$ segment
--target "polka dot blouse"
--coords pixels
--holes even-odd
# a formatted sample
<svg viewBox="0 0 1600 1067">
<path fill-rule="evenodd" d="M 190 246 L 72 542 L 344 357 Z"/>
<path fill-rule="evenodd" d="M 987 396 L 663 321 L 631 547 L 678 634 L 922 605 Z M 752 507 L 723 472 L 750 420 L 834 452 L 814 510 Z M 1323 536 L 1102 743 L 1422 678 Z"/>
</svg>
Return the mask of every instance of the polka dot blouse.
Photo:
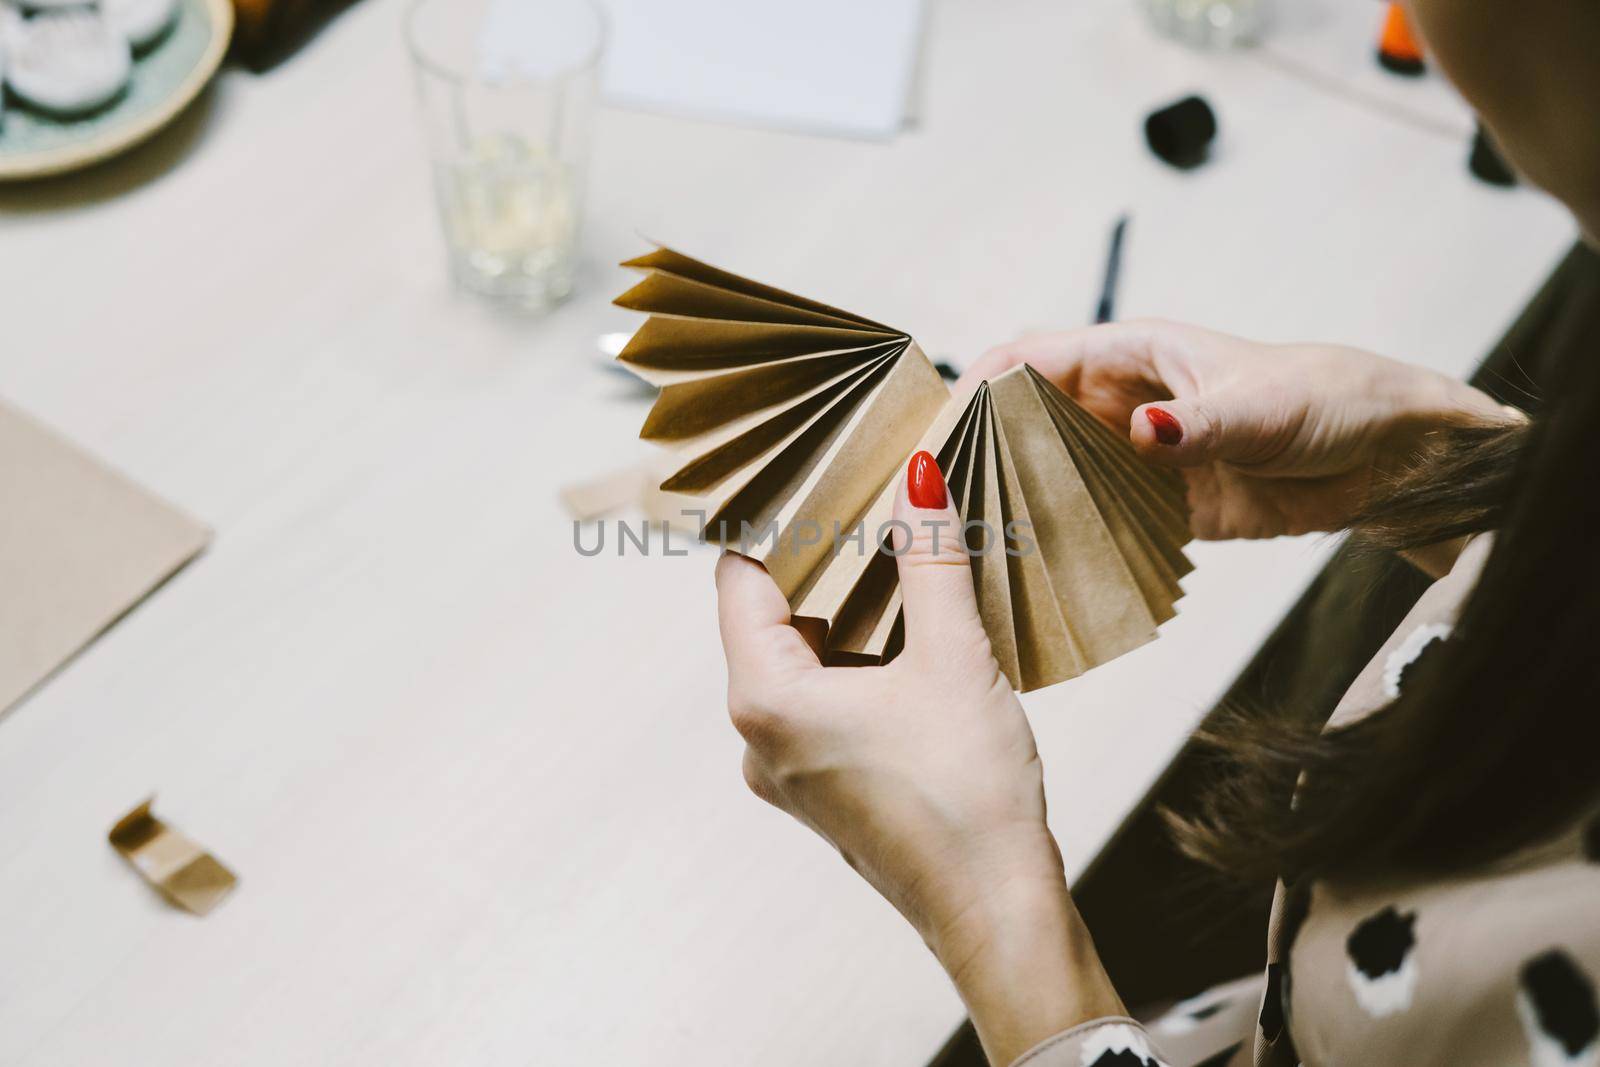
<svg viewBox="0 0 1600 1067">
<path fill-rule="evenodd" d="M 1151 1019 L 1095 1019 L 1044 1042 L 1017 1061 L 1016 1067 L 1447 1067 L 1600 1067 L 1600 813 L 1588 813 L 1558 835 L 1479 870 L 1428 880 L 1386 878 L 1277 887 L 1268 932 L 1267 971 L 1200 994 Z M 1469 546 L 1451 573 L 1431 588 L 1342 699 L 1329 724 L 1342 726 L 1381 709 L 1403 691 L 1412 667 L 1447 641 L 1490 545 L 1481 537 Z"/>
</svg>

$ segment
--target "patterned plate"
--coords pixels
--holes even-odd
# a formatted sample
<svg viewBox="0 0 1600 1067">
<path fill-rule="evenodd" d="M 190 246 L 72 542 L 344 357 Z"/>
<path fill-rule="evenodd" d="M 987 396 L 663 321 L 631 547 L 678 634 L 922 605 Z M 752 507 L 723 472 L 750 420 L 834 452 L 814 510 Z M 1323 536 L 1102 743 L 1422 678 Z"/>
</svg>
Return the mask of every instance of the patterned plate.
<svg viewBox="0 0 1600 1067">
<path fill-rule="evenodd" d="M 180 0 L 178 20 L 169 33 L 147 53 L 136 56 L 130 85 L 122 97 L 103 110 L 79 119 L 58 119 L 36 114 L 13 99 L 8 100 L 0 125 L 0 181 L 30 179 L 81 168 L 133 147 L 166 124 L 194 99 L 216 71 L 227 48 L 233 27 L 232 0 Z"/>
</svg>

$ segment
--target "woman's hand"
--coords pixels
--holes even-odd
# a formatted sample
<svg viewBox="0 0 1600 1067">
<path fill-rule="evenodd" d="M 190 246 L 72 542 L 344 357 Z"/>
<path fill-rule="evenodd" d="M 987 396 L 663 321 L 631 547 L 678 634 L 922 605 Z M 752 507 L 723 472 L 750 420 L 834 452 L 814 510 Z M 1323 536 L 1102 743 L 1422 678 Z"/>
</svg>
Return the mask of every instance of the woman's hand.
<svg viewBox="0 0 1600 1067">
<path fill-rule="evenodd" d="M 968 1005 L 991 1060 L 1005 1065 L 1039 1041 L 1075 1023 L 1122 1010 L 1068 897 L 1060 854 L 1047 828 L 1040 762 L 1029 723 L 996 662 L 978 612 L 968 561 L 959 541 L 960 524 L 932 456 L 921 452 L 912 461 L 912 486 L 899 491 L 894 514 L 912 533 L 894 528 L 905 616 L 905 651 L 885 667 L 824 668 L 800 632 L 790 626 L 787 601 L 759 563 L 725 554 L 717 568 L 721 631 L 729 668 L 729 707 L 733 723 L 747 742 L 743 773 L 753 792 L 818 832 L 917 928 L 954 980 Z"/>
<path fill-rule="evenodd" d="M 1257 538 L 1343 528 L 1366 500 L 1375 476 L 1407 462 L 1429 431 L 1449 425 L 1506 420 L 1506 412 L 1480 391 L 1442 375 L 1351 348 L 1328 345 L 1265 345 L 1190 326 L 1156 321 L 1131 321 L 1059 333 L 1034 335 L 987 352 L 961 378 L 967 387 L 1025 361 L 1114 429 L 1127 431 L 1133 444 L 1147 459 L 1181 468 L 1188 482 L 1193 534 L 1202 539 Z"/>
</svg>

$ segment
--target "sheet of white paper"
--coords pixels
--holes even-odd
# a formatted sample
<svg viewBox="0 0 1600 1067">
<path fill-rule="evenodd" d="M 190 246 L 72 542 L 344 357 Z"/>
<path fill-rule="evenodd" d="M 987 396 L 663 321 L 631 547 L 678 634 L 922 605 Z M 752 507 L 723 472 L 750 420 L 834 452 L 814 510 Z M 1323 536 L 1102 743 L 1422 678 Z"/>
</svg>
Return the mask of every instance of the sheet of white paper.
<svg viewBox="0 0 1600 1067">
<path fill-rule="evenodd" d="M 608 100 L 622 106 L 816 133 L 887 140 L 905 126 L 913 108 L 923 24 L 924 0 L 816 0 L 803 4 L 773 0 L 602 0 L 612 21 L 603 81 Z"/>
</svg>

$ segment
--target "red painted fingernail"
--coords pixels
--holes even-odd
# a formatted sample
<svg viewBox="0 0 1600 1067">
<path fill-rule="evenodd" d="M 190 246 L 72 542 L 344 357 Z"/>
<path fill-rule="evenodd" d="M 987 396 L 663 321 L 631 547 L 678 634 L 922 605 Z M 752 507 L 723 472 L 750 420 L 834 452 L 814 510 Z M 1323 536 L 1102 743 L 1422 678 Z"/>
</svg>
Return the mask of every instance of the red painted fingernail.
<svg viewBox="0 0 1600 1067">
<path fill-rule="evenodd" d="M 1145 414 L 1155 433 L 1158 442 L 1164 445 L 1171 446 L 1179 444 L 1183 437 L 1182 427 L 1176 418 L 1164 409 L 1151 407 L 1145 409 Z"/>
<path fill-rule="evenodd" d="M 947 493 L 945 481 L 934 456 L 926 451 L 919 451 L 911 457 L 908 470 L 908 496 L 912 506 L 921 509 L 942 509 L 947 503 Z"/>
</svg>

